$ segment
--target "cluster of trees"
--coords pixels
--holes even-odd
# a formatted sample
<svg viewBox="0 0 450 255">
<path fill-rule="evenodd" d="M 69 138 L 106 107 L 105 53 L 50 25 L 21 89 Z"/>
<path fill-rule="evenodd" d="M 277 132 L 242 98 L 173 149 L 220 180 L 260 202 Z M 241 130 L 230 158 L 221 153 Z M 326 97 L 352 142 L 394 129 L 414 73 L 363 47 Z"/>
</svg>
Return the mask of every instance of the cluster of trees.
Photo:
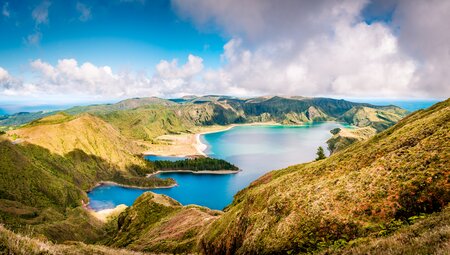
<svg viewBox="0 0 450 255">
<path fill-rule="evenodd" d="M 190 170 L 194 171 L 209 170 L 238 170 L 238 167 L 224 160 L 207 157 L 203 157 L 205 158 L 184 159 L 185 160 L 171 161 L 164 160 L 160 161 L 154 161 L 155 168 L 158 170 Z"/>
</svg>

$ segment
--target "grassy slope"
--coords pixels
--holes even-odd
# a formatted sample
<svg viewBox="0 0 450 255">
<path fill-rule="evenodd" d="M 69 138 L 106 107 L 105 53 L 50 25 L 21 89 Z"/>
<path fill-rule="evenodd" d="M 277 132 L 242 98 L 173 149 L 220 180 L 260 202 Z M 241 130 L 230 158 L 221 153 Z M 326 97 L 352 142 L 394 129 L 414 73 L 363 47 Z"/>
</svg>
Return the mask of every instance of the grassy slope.
<svg viewBox="0 0 450 255">
<path fill-rule="evenodd" d="M 112 234 L 115 236 L 107 243 L 115 247 L 126 247 L 133 250 L 170 253 L 190 253 L 199 251 L 199 240 L 207 226 L 221 214 L 219 211 L 215 211 L 199 206 L 182 206 L 176 201 L 164 195 L 155 194 L 150 192 L 146 192 L 135 201 L 132 207 L 127 208 L 118 218 L 118 225 L 117 232 Z"/>
<path fill-rule="evenodd" d="M 294 166 L 267 174 L 256 181 L 249 187 L 237 194 L 233 203 L 222 217 L 211 225 L 203 241 L 203 250 L 208 253 L 259 253 L 282 252 L 303 252 L 319 250 L 323 247 L 343 243 L 362 237 L 374 236 L 385 233 L 387 229 L 395 229 L 399 222 L 421 213 L 430 213 L 441 210 L 450 200 L 449 168 L 450 162 L 450 99 L 432 107 L 425 111 L 419 111 L 402 120 L 396 125 L 365 142 L 355 144 L 325 160 Z"/>
<path fill-rule="evenodd" d="M 393 234 L 385 237 L 375 238 L 362 238 L 355 241 L 347 246 L 333 249 L 329 248 L 321 252 L 321 254 L 339 254 L 352 255 L 361 254 L 383 255 L 387 254 L 394 255 L 407 255 L 428 254 L 445 255 L 449 253 L 450 249 L 450 207 L 446 207 L 442 212 L 433 214 L 423 219 L 418 220 L 414 224 L 405 226 L 401 228 Z"/>
<path fill-rule="evenodd" d="M 115 249 L 98 245 L 89 245 L 79 242 L 73 242 L 69 244 L 54 244 L 50 242 L 32 238 L 24 235 L 18 234 L 8 230 L 0 225 L 0 253 L 3 254 L 32 255 L 37 255 L 46 254 L 53 255 L 66 254 L 71 255 L 82 254 L 117 255 L 115 254 L 134 255 L 144 254 L 145 253 L 135 252 L 123 249 Z"/>
<path fill-rule="evenodd" d="M 76 149 L 81 150 L 88 154 L 94 155 L 108 161 L 108 162 L 119 166 L 119 170 L 125 170 L 127 166 L 132 164 L 144 167 L 146 162 L 135 156 L 141 151 L 134 143 L 125 138 L 109 124 L 96 117 L 89 114 L 85 114 L 75 117 L 70 115 L 58 114 L 35 121 L 20 129 L 8 132 L 9 135 L 15 135 L 25 141 L 46 148 L 52 152 L 62 155 L 66 154 Z"/>
<path fill-rule="evenodd" d="M 26 127 L 10 132 L 1 138 L 0 145 L 0 216 L 1 222 L 12 228 L 23 231 L 30 226 L 55 241 L 72 240 L 88 241 L 97 239 L 104 234 L 98 228 L 101 224 L 91 217 L 85 210 L 81 208 L 82 200 L 87 201 L 86 190 L 92 187 L 99 181 L 115 181 L 123 184 L 145 186 L 150 187 L 173 184 L 173 180 L 163 180 L 156 178 L 144 178 L 145 174 L 152 171 L 153 166 L 141 158 L 132 154 L 138 150 L 133 143 L 123 137 L 107 123 L 95 117 L 88 115 L 84 115 L 77 117 L 62 115 L 54 115 L 30 124 Z M 9 136 L 19 136 L 15 144 L 4 137 Z"/>
</svg>

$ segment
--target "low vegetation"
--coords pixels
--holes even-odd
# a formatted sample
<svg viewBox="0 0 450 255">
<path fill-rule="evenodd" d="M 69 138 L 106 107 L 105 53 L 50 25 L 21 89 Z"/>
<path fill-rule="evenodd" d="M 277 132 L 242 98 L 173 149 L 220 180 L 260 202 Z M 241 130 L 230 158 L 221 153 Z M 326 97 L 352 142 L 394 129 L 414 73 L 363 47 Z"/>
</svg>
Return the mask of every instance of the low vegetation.
<svg viewBox="0 0 450 255">
<path fill-rule="evenodd" d="M 154 166 L 149 162 L 133 154 L 138 152 L 139 148 L 108 124 L 100 119 L 90 115 L 83 115 L 76 117 L 61 114 L 47 117 L 29 124 L 25 127 L 9 132 L 0 138 L 0 221 L 9 228 L 16 231 L 25 232 L 30 228 L 34 229 L 35 234 L 45 236 L 53 241 L 61 242 L 67 240 L 73 240 L 87 242 L 92 242 L 103 238 L 105 233 L 101 228 L 102 224 L 88 213 L 83 207 L 83 202 L 88 203 L 86 191 L 92 188 L 100 181 L 113 181 L 121 184 L 151 187 L 174 185 L 174 179 L 145 178 L 147 174 L 154 171 Z"/>
<path fill-rule="evenodd" d="M 98 245 L 90 245 L 80 242 L 72 242 L 64 244 L 55 244 L 51 242 L 40 239 L 29 237 L 25 235 L 15 233 L 5 228 L 4 226 L 0 225 L 0 253 L 3 254 L 28 255 L 40 255 L 44 254 L 53 255 L 67 254 L 67 255 L 90 254 L 113 255 L 119 254 L 128 255 L 136 255 L 144 254 L 146 253 L 136 252 L 124 249 L 114 249 L 109 247 Z"/>
<path fill-rule="evenodd" d="M 394 255 L 410 255 L 427 254 L 446 255 L 450 250 L 450 207 L 446 207 L 442 212 L 429 215 L 424 215 L 417 217 L 413 217 L 403 226 L 391 235 L 379 237 L 362 238 L 354 240 L 345 246 L 329 248 L 321 252 L 321 254 L 337 254 L 352 255 L 361 254 L 383 255 L 387 254 Z"/>
<path fill-rule="evenodd" d="M 194 171 L 211 170 L 234 170 L 236 171 L 240 169 L 236 166 L 224 160 L 207 157 L 201 157 L 199 158 L 187 159 L 174 161 L 162 160 L 164 161 L 157 160 L 159 161 L 154 161 L 155 168 L 158 170 L 190 170 Z"/>
<path fill-rule="evenodd" d="M 203 251 L 208 254 L 229 254 L 308 253 L 321 251 L 327 247 L 340 247 L 360 239 L 390 235 L 408 224 L 411 218 L 440 211 L 447 206 L 450 200 L 450 186 L 449 182 L 450 170 L 450 99 L 428 109 L 419 111 L 407 117 L 394 126 L 364 142 L 357 143 L 323 160 L 294 166 L 281 170 L 268 173 L 237 194 L 233 202 L 225 211 L 224 215 L 212 224 L 202 240 Z"/>
<path fill-rule="evenodd" d="M 221 215 L 221 212 L 212 210 L 198 206 L 183 206 L 176 201 L 164 195 L 155 194 L 150 192 L 146 192 L 137 199 L 132 206 L 126 209 L 123 213 L 119 215 L 117 223 L 117 229 L 112 238 L 106 243 L 114 247 L 125 247 L 129 249 L 134 250 L 158 253 L 195 253 L 199 252 L 199 241 L 207 226 L 208 226 Z"/>
</svg>

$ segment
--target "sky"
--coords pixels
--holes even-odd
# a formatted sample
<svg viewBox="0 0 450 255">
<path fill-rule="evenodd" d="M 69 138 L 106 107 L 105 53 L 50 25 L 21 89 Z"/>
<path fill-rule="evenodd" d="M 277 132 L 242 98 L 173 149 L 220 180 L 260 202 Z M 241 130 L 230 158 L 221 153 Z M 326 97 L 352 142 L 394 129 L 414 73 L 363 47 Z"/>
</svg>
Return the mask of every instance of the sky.
<svg viewBox="0 0 450 255">
<path fill-rule="evenodd" d="M 220 94 L 244 97 L 271 95 L 327 96 L 337 98 L 359 98 L 444 99 L 450 96 L 450 34 L 447 29 L 450 22 L 450 1 L 432 0 L 339 0 L 225 0 L 221 1 L 199 0 L 25 0 L 20 1 L 0 0 L 0 105 L 17 104 L 75 104 L 85 102 L 106 102 L 132 97 L 154 96 L 167 98 L 188 95 Z"/>
</svg>

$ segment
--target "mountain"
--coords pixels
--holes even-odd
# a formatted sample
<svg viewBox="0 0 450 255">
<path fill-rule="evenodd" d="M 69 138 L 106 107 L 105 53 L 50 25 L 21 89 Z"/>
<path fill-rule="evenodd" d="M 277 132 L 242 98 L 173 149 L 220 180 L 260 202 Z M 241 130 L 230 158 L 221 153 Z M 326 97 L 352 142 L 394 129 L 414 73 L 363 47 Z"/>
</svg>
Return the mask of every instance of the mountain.
<svg viewBox="0 0 450 255">
<path fill-rule="evenodd" d="M 395 125 L 364 142 L 356 143 L 324 160 L 298 165 L 268 173 L 237 194 L 232 204 L 226 209 L 224 214 L 209 227 L 201 242 L 203 252 L 210 254 L 245 254 L 292 253 L 316 252 L 326 247 L 337 247 L 391 233 L 413 218 L 421 215 L 440 211 L 447 206 L 450 199 L 449 169 L 450 160 L 450 99 L 425 110 L 420 110 L 405 118 Z M 448 236 L 441 242 L 448 242 Z"/>
<path fill-rule="evenodd" d="M 383 130 L 392 125 L 407 114 L 407 111 L 395 106 L 379 106 L 325 98 L 312 98 L 298 97 L 288 98 L 275 96 L 246 99 L 222 96 L 205 96 L 201 97 L 188 97 L 177 103 L 172 101 L 161 103 L 141 105 L 135 108 L 119 108 L 115 105 L 85 107 L 84 110 L 101 118 L 112 125 L 128 138 L 149 141 L 153 142 L 156 137 L 166 134 L 187 133 L 194 132 L 199 126 L 224 125 L 239 123 L 266 122 L 276 122 L 284 124 L 299 124 L 314 121 L 341 121 L 360 127 L 370 126 L 379 131 Z M 65 111 L 69 113 L 81 112 L 78 107 Z M 147 100 L 141 99 L 142 103 Z"/>
<path fill-rule="evenodd" d="M 371 126 L 379 132 L 392 125 L 406 115 L 407 111 L 395 106 L 378 106 L 367 104 L 327 98 L 289 97 L 271 96 L 243 99 L 228 96 L 209 95 L 200 97 L 194 96 L 168 100 L 153 97 L 128 99 L 114 104 L 109 104 L 73 107 L 63 112 L 72 115 L 78 115 L 84 113 L 89 113 L 98 117 L 111 124 L 127 138 L 153 142 L 156 137 L 166 134 L 195 132 L 196 128 L 201 126 L 259 122 L 275 122 L 283 124 L 300 124 L 313 121 L 340 121 L 360 127 Z M 29 119 L 25 118 L 15 123 L 16 127 L 24 124 L 25 119 L 29 121 L 36 119 L 38 115 L 34 116 L 28 113 Z"/>
<path fill-rule="evenodd" d="M 142 98 L 134 98 L 123 100 L 117 103 L 113 104 L 102 104 L 86 106 L 78 106 L 70 108 L 64 111 L 69 114 L 73 115 L 81 113 L 106 113 L 115 111 L 126 110 L 137 108 L 143 106 L 157 105 L 164 106 L 168 106 L 176 104 L 172 101 L 155 97 L 146 97 Z"/>
</svg>

